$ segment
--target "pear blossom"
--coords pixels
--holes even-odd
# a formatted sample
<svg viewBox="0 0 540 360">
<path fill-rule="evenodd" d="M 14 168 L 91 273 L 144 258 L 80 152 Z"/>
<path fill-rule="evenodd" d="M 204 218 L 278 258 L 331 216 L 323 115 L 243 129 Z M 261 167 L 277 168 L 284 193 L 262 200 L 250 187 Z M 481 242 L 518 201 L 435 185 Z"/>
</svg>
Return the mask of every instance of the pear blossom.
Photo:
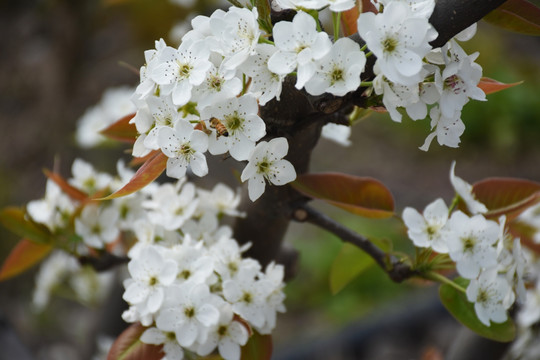
<svg viewBox="0 0 540 360">
<path fill-rule="evenodd" d="M 507 311 L 514 302 L 514 294 L 505 278 L 498 275 L 496 269 L 492 269 L 481 273 L 478 279 L 472 279 L 466 291 L 467 298 L 470 302 L 474 302 L 475 311 L 480 321 L 487 326 L 490 326 L 490 322 L 498 323 L 502 323 L 507 320 Z"/>
<path fill-rule="evenodd" d="M 46 226 L 53 232 L 64 227 L 68 224 L 69 220 L 75 209 L 76 204 L 67 196 L 53 180 L 48 179 L 46 185 L 45 197 L 43 199 L 30 201 L 27 205 L 26 209 L 28 214 L 33 220 Z"/>
<path fill-rule="evenodd" d="M 137 99 L 143 99 L 152 94 L 156 93 L 158 85 L 156 83 L 151 77 L 150 75 L 154 72 L 156 67 L 160 64 L 160 60 L 163 50 L 168 47 L 163 39 L 155 40 L 155 49 L 146 50 L 144 53 L 145 59 L 145 64 L 140 69 L 140 82 L 135 91 L 134 97 Z"/>
<path fill-rule="evenodd" d="M 242 89 L 242 81 L 236 75 L 236 70 L 225 68 L 223 63 L 218 67 L 212 65 L 209 70 L 205 79 L 202 84 L 193 89 L 192 98 L 193 101 L 197 102 L 199 108 L 201 109 L 214 103 L 235 97 L 239 94 Z"/>
<path fill-rule="evenodd" d="M 208 138 L 206 134 L 201 131 L 195 129 L 189 122 L 182 119 L 177 121 L 173 129 L 164 125 L 158 132 L 158 143 L 163 153 L 169 158 L 167 161 L 167 168 L 166 172 L 168 176 L 179 179 L 184 178 L 188 166 L 190 166 L 194 174 L 198 176 L 204 176 L 209 172 L 204 154 L 208 147 Z"/>
<path fill-rule="evenodd" d="M 442 73 L 438 71 L 435 72 L 435 84 L 440 94 L 439 106 L 443 115 L 447 117 L 452 117 L 456 111 L 460 111 L 470 98 L 482 101 L 486 100 L 484 92 L 477 86 L 482 75 L 482 68 L 473 61 L 478 57 L 478 52 L 468 56 L 461 47 L 454 41 L 452 41 L 452 46 L 449 51 L 450 56 L 445 56 L 445 60 L 446 66 Z"/>
<path fill-rule="evenodd" d="M 311 9 L 316 10 L 321 9 L 329 4 L 329 0 L 276 0 L 272 1 L 272 5 L 280 9 L 278 10 L 289 9 L 294 9 L 300 11 L 304 9 Z"/>
<path fill-rule="evenodd" d="M 453 187 L 456 192 L 459 196 L 466 204 L 469 211 L 473 214 L 479 214 L 486 213 L 488 210 L 486 206 L 474 198 L 474 196 L 472 193 L 472 185 L 471 185 L 459 177 L 455 175 L 455 170 L 456 162 L 454 161 L 451 166 L 450 176 L 450 180 Z"/>
<path fill-rule="evenodd" d="M 214 269 L 214 259 L 210 256 L 205 248 L 203 242 L 193 241 L 190 234 L 186 233 L 184 238 L 182 244 L 176 245 L 171 248 L 168 254 L 169 257 L 175 260 L 178 265 L 178 275 L 176 281 L 177 284 L 189 281 L 196 283 L 205 283 L 213 273 Z"/>
<path fill-rule="evenodd" d="M 415 16 L 428 19 L 431 15 L 434 9 L 435 5 L 435 0 L 378 0 L 379 10 L 381 6 L 387 6 L 391 2 L 400 2 L 404 3 L 410 7 L 411 13 Z"/>
<path fill-rule="evenodd" d="M 163 256 L 157 247 L 153 246 L 149 246 L 140 252 L 138 257 L 132 259 L 128 264 L 128 269 L 131 277 L 125 281 L 126 290 L 123 296 L 124 300 L 134 305 L 141 304 L 152 314 L 159 310 L 164 300 L 165 290 L 176 279 L 177 271 L 177 266 L 176 262 Z"/>
<path fill-rule="evenodd" d="M 72 170 L 73 177 L 68 180 L 69 183 L 79 189 L 89 194 L 92 194 L 99 190 L 102 190 L 108 187 L 112 180 L 112 177 L 108 174 L 96 171 L 90 163 L 80 159 L 75 159 L 72 165 L 71 172 Z"/>
<path fill-rule="evenodd" d="M 203 343 L 207 340 L 210 328 L 218 323 L 220 313 L 218 309 L 223 303 L 222 299 L 216 295 L 211 293 L 207 285 L 189 281 L 178 285 L 172 285 L 167 288 L 167 295 L 166 302 L 156 318 L 156 324 L 158 329 L 169 332 L 175 332 L 178 343 L 183 347 L 189 347 L 197 343 Z"/>
<path fill-rule="evenodd" d="M 240 199 L 239 188 L 236 192 L 226 185 L 222 183 L 217 183 L 211 191 L 202 189 L 198 189 L 197 193 L 200 200 L 199 209 L 205 213 L 214 213 L 220 217 L 224 215 L 235 216 L 242 216 L 243 214 L 236 209 L 240 203 Z"/>
<path fill-rule="evenodd" d="M 197 353 L 202 356 L 206 356 L 217 347 L 222 358 L 226 360 L 239 360 L 241 355 L 241 349 L 240 347 L 246 344 L 249 337 L 249 333 L 244 325 L 232 319 L 234 314 L 230 306 L 226 305 L 220 309 L 220 316 L 217 325 L 209 332 L 207 340 L 197 348 Z"/>
<path fill-rule="evenodd" d="M 320 59 L 330 51 L 332 45 L 327 33 L 321 32 L 317 32 L 315 20 L 309 15 L 304 12 L 300 11 L 294 17 L 292 22 L 282 21 L 275 24 L 273 31 L 274 43 L 279 50 L 268 59 L 268 67 L 271 72 L 282 75 L 286 75 L 297 69 L 297 77 L 296 88 L 301 89 L 315 74 L 316 68 L 315 61 Z"/>
<path fill-rule="evenodd" d="M 465 129 L 465 125 L 461 119 L 461 113 L 458 109 L 451 117 L 446 117 L 440 110 L 438 106 L 436 106 L 430 109 L 431 127 L 434 131 L 427 136 L 423 145 L 419 148 L 424 151 L 428 150 L 433 139 L 437 138 L 437 142 L 441 145 L 457 148 L 460 142 L 460 137 L 463 133 Z"/>
<path fill-rule="evenodd" d="M 165 355 L 164 359 L 171 360 L 182 360 L 184 357 L 184 351 L 178 342 L 176 338 L 176 334 L 172 332 L 163 331 L 155 327 L 150 327 L 143 332 L 140 338 L 140 341 L 146 344 L 163 345 L 163 351 Z"/>
<path fill-rule="evenodd" d="M 178 49 L 167 47 L 161 51 L 159 60 L 160 64 L 156 66 L 150 76 L 160 87 L 161 90 L 165 95 L 172 94 L 172 100 L 175 105 L 182 106 L 190 101 L 193 86 L 200 85 L 206 77 L 207 72 L 211 66 L 209 59 L 209 51 L 204 41 L 198 41 L 192 42 L 184 40 Z"/>
<path fill-rule="evenodd" d="M 242 66 L 242 71 L 251 78 L 251 84 L 249 88 L 249 93 L 253 94 L 258 100 L 259 104 L 263 106 L 269 101 L 275 98 L 279 101 L 282 88 L 282 83 L 285 77 L 285 74 L 278 74 L 271 71 L 268 67 L 268 62 L 271 56 L 279 50 L 274 45 L 268 44 L 258 44 L 255 49 L 256 53 L 248 58 Z"/>
<path fill-rule="evenodd" d="M 228 136 L 221 136 L 213 135 L 209 137 L 208 151 L 212 154 L 221 154 L 228 151 L 233 158 L 240 161 L 247 160 L 251 152 L 255 147 L 255 142 L 261 139 L 266 133 L 266 127 L 264 122 L 257 114 L 259 109 L 256 99 L 250 95 L 245 95 L 238 98 L 234 98 L 214 104 L 202 110 L 201 117 L 205 119 L 213 118 L 218 119 L 227 130 Z"/>
<path fill-rule="evenodd" d="M 437 33 L 429 23 L 427 18 L 414 16 L 406 3 L 399 1 L 390 1 L 382 13 L 375 14 L 370 12 L 363 13 L 359 16 L 357 24 L 359 34 L 366 42 L 369 49 L 377 57 L 377 61 L 384 76 L 394 83 L 399 83 L 403 85 L 413 85 L 421 82 L 422 59 L 431 49 L 429 42 L 436 38 Z"/>
<path fill-rule="evenodd" d="M 332 123 L 328 123 L 323 126 L 321 133 L 321 137 L 332 141 L 338 144 L 346 147 L 351 145 L 350 137 L 351 133 L 351 128 L 350 126 Z"/>
<path fill-rule="evenodd" d="M 456 263 L 457 270 L 461 276 L 470 279 L 475 279 L 480 273 L 482 269 L 487 269 L 497 265 L 497 250 L 496 245 L 500 238 L 500 233 L 499 226 L 495 221 L 487 220 L 481 215 L 476 215 L 470 218 L 461 211 L 457 211 L 453 213 L 448 222 L 448 227 L 453 230 L 453 234 L 449 236 L 447 242 L 450 256 Z"/>
<path fill-rule="evenodd" d="M 241 177 L 242 183 L 249 179 L 248 186 L 248 191 L 250 199 L 254 201 L 260 197 L 264 191 L 266 184 L 265 179 L 274 185 L 283 185 L 296 179 L 296 173 L 291 163 L 283 158 L 288 153 L 288 144 L 286 139 L 281 137 L 270 140 L 270 142 L 261 141 L 252 152 L 249 158 L 249 162 L 242 172 Z"/>
<path fill-rule="evenodd" d="M 256 327 L 263 327 L 266 321 L 265 317 L 264 310 L 267 305 L 266 300 L 272 290 L 272 284 L 267 280 L 261 280 L 257 281 L 256 276 L 259 271 L 259 266 L 242 267 L 234 279 L 230 279 L 223 282 L 223 293 L 226 300 L 232 304 L 233 311 L 252 324 Z"/>
<path fill-rule="evenodd" d="M 163 226 L 167 230 L 178 230 L 184 223 L 188 219 L 194 214 L 197 207 L 198 201 L 196 194 L 195 187 L 192 183 L 188 183 L 183 186 L 181 181 L 175 184 L 167 183 L 162 185 L 155 191 L 150 200 L 143 202 L 143 207 L 149 210 L 148 217 L 152 223 Z"/>
<path fill-rule="evenodd" d="M 402 217 L 408 229 L 408 236 L 417 247 L 430 247 L 434 250 L 440 253 L 448 253 L 447 238 L 451 230 L 445 227 L 448 220 L 448 208 L 443 199 L 440 198 L 426 206 L 422 215 L 415 209 L 408 207 L 404 209 Z"/>
<path fill-rule="evenodd" d="M 84 243 L 92 248 L 101 249 L 107 244 L 109 244 L 116 240 L 120 232 L 117 223 L 119 216 L 118 210 L 116 208 L 112 207 L 103 208 L 96 205 L 86 205 L 82 211 L 79 217 L 75 219 L 75 232 L 82 238 Z"/>
<path fill-rule="evenodd" d="M 348 38 L 340 38 L 333 44 L 330 52 L 320 59 L 315 62 L 316 66 L 315 74 L 305 85 L 306 91 L 313 95 L 320 95 L 326 92 L 339 96 L 342 96 L 349 92 L 356 90 L 360 85 L 360 74 L 363 72 L 366 61 L 365 54 L 360 50 L 360 46 L 355 42 Z"/>
<path fill-rule="evenodd" d="M 210 18 L 210 26 L 213 33 L 219 41 L 221 47 L 214 50 L 219 52 L 224 56 L 223 65 L 226 69 L 236 69 L 251 55 L 255 55 L 255 49 L 261 34 L 258 23 L 258 12 L 256 6 L 250 10 L 246 8 L 231 7 L 222 18 Z"/>
</svg>

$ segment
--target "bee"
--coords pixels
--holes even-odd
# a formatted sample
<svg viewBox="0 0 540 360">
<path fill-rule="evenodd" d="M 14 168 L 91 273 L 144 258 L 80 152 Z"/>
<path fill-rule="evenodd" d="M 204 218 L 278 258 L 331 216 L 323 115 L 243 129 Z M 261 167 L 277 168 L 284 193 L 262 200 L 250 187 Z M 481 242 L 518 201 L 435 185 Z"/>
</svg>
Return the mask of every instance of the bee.
<svg viewBox="0 0 540 360">
<path fill-rule="evenodd" d="M 211 117 L 210 120 L 210 127 L 216 129 L 217 135 L 217 137 L 222 136 L 223 136 L 227 137 L 229 134 L 227 128 L 222 123 L 220 120 L 214 117 Z"/>
</svg>

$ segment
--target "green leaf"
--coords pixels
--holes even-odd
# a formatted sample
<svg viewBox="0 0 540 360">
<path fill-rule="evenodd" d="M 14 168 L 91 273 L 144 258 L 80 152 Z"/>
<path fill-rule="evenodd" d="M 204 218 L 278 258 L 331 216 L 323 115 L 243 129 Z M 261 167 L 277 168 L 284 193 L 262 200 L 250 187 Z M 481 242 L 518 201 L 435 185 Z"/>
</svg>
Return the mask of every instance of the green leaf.
<svg viewBox="0 0 540 360">
<path fill-rule="evenodd" d="M 32 241 L 36 243 L 47 244 L 52 243 L 52 237 L 50 231 L 44 226 L 34 222 L 26 218 L 25 210 L 15 207 L 8 207 L 0 210 L 0 223 L 6 228 L 15 234 L 21 237 Z"/>
<path fill-rule="evenodd" d="M 262 335 L 256 332 L 255 331 L 248 341 L 246 345 L 241 348 L 241 360 L 270 360 L 271 358 L 273 345 L 271 335 Z"/>
<path fill-rule="evenodd" d="M 330 269 L 330 285 L 331 293 L 334 295 L 341 291 L 345 286 L 376 262 L 367 254 L 356 246 L 348 243 L 344 243 L 341 248 L 340 251 L 334 260 Z"/>
<path fill-rule="evenodd" d="M 507 30 L 524 34 L 539 36 L 540 34 L 540 8 L 525 0 L 507 0 L 507 1 L 484 17 L 484 20 L 492 24 L 503 28 Z"/>
<path fill-rule="evenodd" d="M 130 123 L 131 119 L 136 115 L 133 113 L 123 117 L 108 127 L 100 131 L 100 135 L 101 134 L 113 140 L 134 144 L 139 134 L 134 123 Z"/>
<path fill-rule="evenodd" d="M 147 328 L 143 327 L 140 323 L 135 323 L 130 326 L 120 334 L 113 344 L 107 356 L 107 360 L 159 360 L 163 358 L 164 354 L 162 351 L 162 346 L 147 344 L 141 342 L 140 337 Z"/>
<path fill-rule="evenodd" d="M 489 218 L 496 218 L 502 215 L 506 215 L 508 221 L 512 220 L 527 208 L 540 202 L 540 183 L 521 179 L 509 178 L 489 178 L 473 184 L 472 191 L 477 200 L 485 204 L 489 211 L 484 215 Z"/>
<path fill-rule="evenodd" d="M 138 191 L 155 180 L 166 169 L 168 157 L 161 152 L 159 152 L 153 157 L 148 159 L 138 170 L 126 185 L 114 193 L 106 197 L 99 199 L 100 200 L 107 200 L 122 197 Z"/>
<path fill-rule="evenodd" d="M 323 200 L 333 205 L 352 213 L 370 218 L 386 218 L 391 217 L 394 213 L 394 202 L 393 197 L 389 190 L 380 182 L 372 178 L 354 176 L 338 173 L 319 173 L 317 174 L 305 174 L 298 176 L 297 180 L 291 184 L 299 191 L 310 197 Z"/>
<path fill-rule="evenodd" d="M 20 274 L 39 262 L 46 256 L 49 254 L 53 247 L 49 244 L 36 243 L 26 239 L 22 239 L 12 250 L 5 261 L 0 271 L 0 281 L 8 279 Z"/>
<path fill-rule="evenodd" d="M 516 331 L 514 323 L 510 318 L 505 322 L 501 324 L 493 323 L 488 327 L 479 320 L 474 309 L 474 304 L 468 301 L 465 294 L 448 284 L 442 284 L 439 289 L 439 293 L 442 303 L 445 307 L 459 322 L 479 335 L 495 341 L 504 342 L 510 342 L 516 337 Z M 457 278 L 453 280 L 459 285 L 465 288 L 468 286 L 469 280 L 461 278 Z"/>
<path fill-rule="evenodd" d="M 503 90 L 509 88 L 519 85 L 520 85 L 524 82 L 522 81 L 508 84 L 502 83 L 496 80 L 486 77 L 482 77 L 479 82 L 478 87 L 483 90 L 486 95 L 498 92 Z"/>
</svg>

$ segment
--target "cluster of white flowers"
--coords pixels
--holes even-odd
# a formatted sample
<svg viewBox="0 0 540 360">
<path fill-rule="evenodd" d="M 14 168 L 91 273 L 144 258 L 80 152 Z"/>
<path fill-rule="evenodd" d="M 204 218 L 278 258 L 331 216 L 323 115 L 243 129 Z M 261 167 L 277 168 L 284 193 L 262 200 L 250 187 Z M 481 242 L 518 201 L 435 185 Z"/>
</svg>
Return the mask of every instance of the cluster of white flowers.
<svg viewBox="0 0 540 360">
<path fill-rule="evenodd" d="M 450 212 L 443 199 L 437 199 L 426 207 L 422 214 L 410 207 L 404 209 L 402 217 L 408 229 L 408 236 L 417 247 L 430 248 L 439 253 L 448 255 L 456 264 L 458 275 L 470 280 L 466 293 L 467 299 L 474 303 L 477 316 L 482 323 L 489 326 L 491 321 L 499 324 L 507 319 L 507 311 L 516 299 L 522 303 L 525 299 L 525 288 L 523 280 L 526 263 L 519 239 L 514 239 L 505 232 L 505 218 L 501 217 L 496 221 L 486 219 L 482 213 L 488 212 L 485 206 L 473 198 L 470 185 L 454 174 L 455 162 L 451 171 L 451 182 L 462 200 L 466 203 L 471 216 L 459 210 L 453 211 L 450 216 Z"/>
<path fill-rule="evenodd" d="M 397 107 L 405 108 L 413 119 L 426 118 L 429 104 L 433 131 L 422 148 L 427 149 L 435 136 L 442 145 L 457 146 L 464 126 L 460 118 L 461 108 L 471 98 L 483 101 L 485 95 L 477 86 L 482 70 L 474 61 L 478 54 L 467 56 L 454 39 L 442 48 L 434 49 L 428 44 L 438 35 L 428 21 L 434 6 L 434 0 L 412 1 L 380 1 L 380 14 L 362 13 L 358 20 L 358 30 L 370 52 L 377 57 L 375 68 L 377 76 L 372 83 L 360 83 L 367 56 L 357 43 L 348 38 L 341 38 L 332 43 L 328 34 L 320 29 L 315 18 L 301 9 L 321 9 L 328 6 L 335 12 L 347 10 L 355 5 L 350 1 L 311 1 L 276 1 L 277 7 L 298 10 L 292 21 L 281 21 L 275 24 L 270 35 L 259 27 L 257 8 L 232 7 L 227 11 L 217 10 L 210 17 L 198 16 L 192 20 L 193 29 L 184 35 L 178 48 L 169 47 L 163 40 L 157 41 L 155 49 L 145 52 L 146 63 L 140 69 L 141 79 L 133 98 L 138 110 L 132 121 L 140 134 L 133 149 L 133 155 L 140 157 L 159 149 L 168 157 L 167 175 L 179 179 L 184 177 L 189 167 L 196 176 L 205 176 L 208 172 L 205 152 L 215 155 L 228 153 L 237 161 L 250 161 L 243 175 L 242 182 L 250 179 L 249 194 L 253 201 L 263 194 L 267 180 L 275 185 L 285 184 L 297 178 L 291 165 L 276 167 L 258 161 L 266 147 L 262 140 L 266 134 L 265 122 L 259 116 L 259 107 L 274 99 L 279 100 L 284 79 L 287 75 L 296 74 L 296 87 L 314 95 L 326 93 L 341 96 L 358 89 L 361 85 L 371 87 L 381 99 L 395 121 L 401 120 Z M 470 28 L 455 38 L 465 41 L 474 34 L 475 28 Z M 280 151 L 280 158 L 270 155 L 276 162 L 285 163 L 286 151 Z M 282 138 L 279 143 L 286 144 L 286 139 Z"/>
<path fill-rule="evenodd" d="M 467 55 L 456 40 L 463 41 L 469 40 L 476 33 L 476 24 L 463 31 L 441 48 L 432 49 L 429 43 L 437 37 L 437 33 L 428 22 L 434 7 L 434 0 L 402 1 L 385 1 L 377 3 L 385 10 L 377 15 L 370 13 L 361 14 L 358 20 L 359 33 L 366 42 L 368 47 L 377 57 L 375 68 L 376 77 L 373 82 L 375 93 L 383 96 L 382 101 L 394 121 L 400 122 L 403 115 L 396 109 L 403 108 L 411 119 L 417 120 L 426 118 L 430 104 L 429 114 L 433 131 L 420 148 L 426 152 L 435 136 L 439 144 L 451 147 L 457 147 L 465 127 L 461 119 L 461 110 L 470 99 L 485 100 L 485 94 L 478 86 L 482 73 L 482 68 L 474 62 L 479 53 Z"/>
<path fill-rule="evenodd" d="M 141 246 L 128 264 L 130 276 L 125 282 L 124 298 L 131 306 L 123 315 L 124 320 L 131 322 L 138 321 L 149 328 L 141 335 L 141 341 L 151 344 L 162 345 L 167 359 L 182 359 L 185 351 L 204 356 L 218 348 L 220 355 L 226 360 L 240 359 L 240 347 L 247 342 L 252 327 L 262 334 L 269 334 L 275 326 L 276 312 L 283 312 L 283 266 L 271 263 L 263 273 L 259 263 L 252 259 L 242 259 L 242 253 L 247 247 L 240 248 L 236 241 L 225 235 L 211 243 L 193 240 L 189 233 L 185 233 L 182 240 L 175 244 L 152 244 Z"/>
<path fill-rule="evenodd" d="M 70 223 L 73 223 L 73 253 L 77 255 L 91 255 L 95 250 L 104 249 L 119 254 L 127 253 L 129 277 L 125 282 L 124 298 L 131 306 L 122 317 L 129 322 L 139 321 L 149 329 L 141 336 L 141 341 L 152 344 L 163 344 L 167 359 L 183 359 L 184 350 L 206 356 L 217 347 L 223 358 L 232 360 L 240 358 L 240 347 L 246 343 L 252 328 L 263 334 L 269 334 L 275 326 L 277 312 L 283 312 L 283 266 L 272 263 L 264 270 L 256 260 L 241 257 L 248 246 L 240 247 L 232 237 L 232 228 L 219 224 L 223 216 L 244 216 L 236 209 L 240 201 L 239 195 L 224 184 L 217 184 L 211 191 L 200 189 L 183 178 L 175 183 L 155 184 L 129 196 L 106 201 L 92 201 L 79 196 L 99 196 L 120 188 L 134 175 L 119 162 L 117 178 L 97 171 L 89 164 L 77 158 L 72 165 L 73 176 L 66 181 L 80 193 L 70 197 L 52 180 L 48 180 L 46 197 L 28 204 L 28 214 L 34 221 L 46 225 L 53 234 L 68 235 Z M 51 291 L 60 280 L 71 277 L 72 286 L 82 299 L 99 290 L 85 285 L 92 285 L 83 278 L 83 269 L 72 255 L 60 251 L 46 261 L 38 276 L 35 303 L 42 308 L 47 302 Z M 284 148 L 280 138 L 260 143 L 253 156 L 279 172 L 288 164 L 279 159 Z M 129 248 L 126 240 L 133 237 L 137 240 Z M 250 183 L 258 181 L 258 175 L 250 174 Z M 94 273 L 94 287 L 99 285 Z"/>
</svg>

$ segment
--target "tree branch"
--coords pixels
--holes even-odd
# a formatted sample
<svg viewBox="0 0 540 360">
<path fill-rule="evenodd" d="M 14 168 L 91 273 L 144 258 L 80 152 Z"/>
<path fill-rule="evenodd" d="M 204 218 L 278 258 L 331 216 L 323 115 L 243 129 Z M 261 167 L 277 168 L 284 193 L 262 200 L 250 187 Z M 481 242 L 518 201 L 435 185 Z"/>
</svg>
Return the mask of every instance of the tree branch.
<svg viewBox="0 0 540 360">
<path fill-rule="evenodd" d="M 360 248 L 373 258 L 378 265 L 386 272 L 393 281 L 398 283 L 418 274 L 408 265 L 393 255 L 387 253 L 382 250 L 365 237 L 345 227 L 324 214 L 319 212 L 306 204 L 301 204 L 293 213 L 293 219 L 300 222 L 307 222 L 326 230 L 340 238 L 342 241 L 350 243 Z"/>
</svg>

